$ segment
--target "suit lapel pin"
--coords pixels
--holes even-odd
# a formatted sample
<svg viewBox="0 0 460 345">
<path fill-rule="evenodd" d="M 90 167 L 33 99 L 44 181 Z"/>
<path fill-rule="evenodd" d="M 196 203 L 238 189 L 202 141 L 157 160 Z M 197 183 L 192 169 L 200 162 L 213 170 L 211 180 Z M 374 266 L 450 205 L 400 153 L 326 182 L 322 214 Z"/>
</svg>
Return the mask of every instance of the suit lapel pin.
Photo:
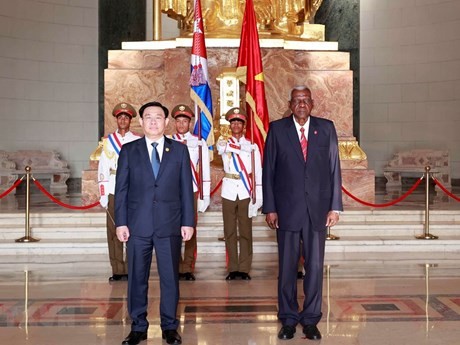
<svg viewBox="0 0 460 345">
<path fill-rule="evenodd" d="M 168 152 L 169 152 L 169 148 L 165 148 L 165 151 Z"/>
<path fill-rule="evenodd" d="M 318 134 L 317 130 L 314 130 L 314 134 L 317 135 Z"/>
</svg>

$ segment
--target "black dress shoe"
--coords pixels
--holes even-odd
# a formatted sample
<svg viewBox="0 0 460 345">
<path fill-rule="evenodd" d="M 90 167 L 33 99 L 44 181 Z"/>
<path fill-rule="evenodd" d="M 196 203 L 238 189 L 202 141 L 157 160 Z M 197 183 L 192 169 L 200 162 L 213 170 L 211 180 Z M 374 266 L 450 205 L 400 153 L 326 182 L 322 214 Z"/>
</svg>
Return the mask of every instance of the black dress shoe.
<svg viewBox="0 0 460 345">
<path fill-rule="evenodd" d="M 234 271 L 231 272 L 227 275 L 225 279 L 228 280 L 234 280 L 238 277 L 239 273 L 240 272 Z"/>
<path fill-rule="evenodd" d="M 249 274 L 244 272 L 239 272 L 239 274 L 242 280 L 251 280 L 251 278 Z"/>
<path fill-rule="evenodd" d="M 187 273 L 183 273 L 184 279 L 188 281 L 195 281 L 196 279 L 193 273 L 189 272 L 185 272 Z"/>
<path fill-rule="evenodd" d="M 127 281 L 128 279 L 128 275 L 126 274 L 121 274 L 123 275 L 117 274 L 112 274 L 114 275 L 108 278 L 109 282 L 118 281 Z"/>
<path fill-rule="evenodd" d="M 300 280 L 304 279 L 304 275 L 302 271 L 298 271 L 297 275 L 297 279 Z"/>
<path fill-rule="evenodd" d="M 308 339 L 313 340 L 318 340 L 322 338 L 321 334 L 316 325 L 305 325 L 303 328 L 303 332 Z"/>
<path fill-rule="evenodd" d="M 185 273 L 179 273 L 179 280 L 184 280 L 185 278 Z"/>
<path fill-rule="evenodd" d="M 136 345 L 138 344 L 142 341 L 147 339 L 147 332 L 145 332 L 131 331 L 127 337 L 123 340 L 122 345 Z"/>
<path fill-rule="evenodd" d="M 182 342 L 181 337 L 176 330 L 164 330 L 162 333 L 162 338 L 165 339 L 168 344 L 181 344 Z"/>
<path fill-rule="evenodd" d="M 280 329 L 280 330 L 278 334 L 278 338 L 282 340 L 288 340 L 293 338 L 296 331 L 296 328 L 292 326 L 286 325 Z"/>
</svg>

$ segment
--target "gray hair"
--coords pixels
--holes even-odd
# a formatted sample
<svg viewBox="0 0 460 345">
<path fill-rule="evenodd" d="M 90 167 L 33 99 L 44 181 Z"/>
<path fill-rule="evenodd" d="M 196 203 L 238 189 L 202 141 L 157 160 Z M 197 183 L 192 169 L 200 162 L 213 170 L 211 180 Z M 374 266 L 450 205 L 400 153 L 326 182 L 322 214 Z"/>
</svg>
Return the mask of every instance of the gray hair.
<svg viewBox="0 0 460 345">
<path fill-rule="evenodd" d="M 289 97 L 289 101 L 291 101 L 292 95 L 293 92 L 296 91 L 302 91 L 307 90 L 311 92 L 310 88 L 304 85 L 299 85 L 294 87 L 290 90 Z"/>
</svg>

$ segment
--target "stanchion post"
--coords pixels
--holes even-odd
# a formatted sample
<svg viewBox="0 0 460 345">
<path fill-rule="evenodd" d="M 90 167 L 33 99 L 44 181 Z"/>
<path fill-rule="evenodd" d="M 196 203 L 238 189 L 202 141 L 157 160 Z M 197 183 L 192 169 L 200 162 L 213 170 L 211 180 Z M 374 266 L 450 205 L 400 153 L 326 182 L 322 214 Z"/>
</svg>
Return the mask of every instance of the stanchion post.
<svg viewBox="0 0 460 345">
<path fill-rule="evenodd" d="M 30 215 L 30 179 L 31 169 L 30 165 L 25 167 L 26 175 L 26 198 L 25 202 L 26 202 L 25 224 L 25 236 L 15 240 L 15 242 L 37 242 L 40 240 L 33 238 L 30 234 L 30 225 L 29 221 Z"/>
<path fill-rule="evenodd" d="M 326 284 L 327 298 L 327 305 L 326 324 L 327 333 L 329 336 L 330 330 L 330 315 L 331 311 L 330 298 L 330 265 L 326 265 L 326 278 L 327 286 Z"/>
<path fill-rule="evenodd" d="M 428 239 L 426 240 L 434 239 L 438 239 L 438 236 L 433 235 L 429 233 L 429 189 L 430 173 L 431 167 L 426 165 L 425 170 L 425 219 L 424 230 L 424 234 L 416 236 L 417 239 Z"/>
<path fill-rule="evenodd" d="M 334 236 L 336 235 L 331 234 L 330 229 L 332 227 L 328 226 L 327 229 L 327 235 L 326 240 L 338 240 L 341 238 L 338 236 Z"/>
</svg>

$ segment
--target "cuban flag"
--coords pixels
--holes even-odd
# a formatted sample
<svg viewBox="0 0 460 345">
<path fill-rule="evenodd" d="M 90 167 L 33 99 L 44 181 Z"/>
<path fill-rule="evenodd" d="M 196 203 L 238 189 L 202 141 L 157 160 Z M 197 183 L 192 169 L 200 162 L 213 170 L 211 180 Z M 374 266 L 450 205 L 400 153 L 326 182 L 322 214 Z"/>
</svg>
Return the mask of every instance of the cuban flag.
<svg viewBox="0 0 460 345">
<path fill-rule="evenodd" d="M 195 104 L 195 115 L 200 108 L 200 117 L 197 116 L 193 133 L 206 140 L 212 154 L 212 145 L 214 145 L 213 123 L 212 104 L 211 90 L 209 84 L 209 78 L 207 66 L 207 55 L 206 51 L 204 30 L 200 0 L 194 0 L 194 23 L 193 40 L 191 56 L 191 68 L 190 83 L 191 89 L 190 94 L 191 98 Z"/>
</svg>

